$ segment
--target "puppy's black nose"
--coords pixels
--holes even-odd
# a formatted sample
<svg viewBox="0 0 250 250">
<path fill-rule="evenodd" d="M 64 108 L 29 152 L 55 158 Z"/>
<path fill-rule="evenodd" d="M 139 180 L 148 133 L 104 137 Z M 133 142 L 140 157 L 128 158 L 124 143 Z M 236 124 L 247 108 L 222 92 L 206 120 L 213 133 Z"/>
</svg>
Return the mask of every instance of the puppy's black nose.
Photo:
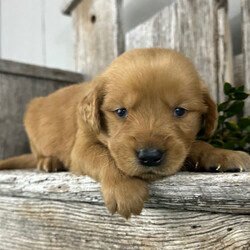
<svg viewBox="0 0 250 250">
<path fill-rule="evenodd" d="M 165 157 L 165 154 L 162 150 L 153 148 L 141 148 L 137 153 L 137 157 L 140 164 L 144 166 L 150 167 L 159 166 L 163 161 Z"/>
</svg>

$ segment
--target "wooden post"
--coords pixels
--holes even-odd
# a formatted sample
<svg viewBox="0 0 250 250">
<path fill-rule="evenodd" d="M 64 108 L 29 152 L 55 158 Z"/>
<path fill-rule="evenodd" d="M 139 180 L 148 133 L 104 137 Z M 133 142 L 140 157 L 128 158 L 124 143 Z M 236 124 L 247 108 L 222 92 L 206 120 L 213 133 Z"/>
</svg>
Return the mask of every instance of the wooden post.
<svg viewBox="0 0 250 250">
<path fill-rule="evenodd" d="M 242 24 L 243 44 L 243 57 L 244 75 L 245 91 L 250 92 L 250 1 L 248 0 L 241 0 L 242 20 Z M 250 98 L 249 98 L 245 101 L 245 106 L 244 113 L 245 117 L 250 115 Z"/>
<path fill-rule="evenodd" d="M 116 214 L 114 216 L 110 215 L 105 206 L 100 191 L 100 184 L 85 176 L 78 177 L 70 173 L 46 173 L 18 170 L 20 171 L 0 171 L 0 235 L 1 249 L 94 249 L 184 249 L 212 249 L 248 249 L 250 240 L 250 198 L 249 173 L 194 173 L 182 172 L 153 183 L 149 186 L 150 192 L 150 201 L 146 203 L 141 215 L 127 220 Z"/>
<path fill-rule="evenodd" d="M 176 49 L 182 52 L 192 60 L 201 76 L 207 84 L 214 99 L 219 102 L 221 98 L 218 92 L 221 88 L 222 82 L 227 81 L 233 82 L 232 65 L 232 56 L 230 50 L 227 19 L 226 18 L 226 9 L 227 1 L 208 0 L 208 1 L 199 0 L 195 1 L 189 0 L 176 0 L 172 5 L 168 6 L 144 23 L 138 26 L 126 35 L 126 50 L 141 47 L 162 47 Z"/>
<path fill-rule="evenodd" d="M 0 136 L 0 159 L 4 159 L 13 156 L 29 152 L 29 146 L 27 137 L 23 125 L 23 117 L 26 107 L 26 106 L 31 99 L 38 96 L 44 96 L 60 88 L 73 83 L 82 81 L 83 79 L 82 75 L 71 72 L 25 64 L 4 60 L 0 60 Z"/>
<path fill-rule="evenodd" d="M 122 0 L 111 0 L 107 1 L 99 0 L 84 0 L 77 3 L 76 8 L 71 10 L 73 21 L 75 36 L 75 65 L 76 71 L 83 73 L 86 80 L 90 80 L 98 74 L 106 69 L 111 62 L 124 51 L 124 37 L 121 22 L 121 16 Z M 73 0 L 71 1 L 75 2 L 77 1 Z M 68 12 L 66 9 L 64 12 Z M 71 6 L 68 2 L 69 7 Z"/>
</svg>

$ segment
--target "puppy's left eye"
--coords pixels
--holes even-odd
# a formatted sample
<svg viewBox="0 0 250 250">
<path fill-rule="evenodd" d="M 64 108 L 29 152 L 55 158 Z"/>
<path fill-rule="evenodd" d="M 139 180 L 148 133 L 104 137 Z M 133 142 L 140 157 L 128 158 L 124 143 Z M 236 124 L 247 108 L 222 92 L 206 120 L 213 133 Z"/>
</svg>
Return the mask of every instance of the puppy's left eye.
<svg viewBox="0 0 250 250">
<path fill-rule="evenodd" d="M 177 107 L 174 111 L 174 116 L 176 117 L 180 117 L 184 115 L 187 111 L 187 110 L 183 108 Z"/>
<path fill-rule="evenodd" d="M 115 112 L 117 115 L 118 116 L 122 118 L 126 118 L 127 116 L 127 112 L 126 108 L 123 108 L 115 110 Z"/>
</svg>

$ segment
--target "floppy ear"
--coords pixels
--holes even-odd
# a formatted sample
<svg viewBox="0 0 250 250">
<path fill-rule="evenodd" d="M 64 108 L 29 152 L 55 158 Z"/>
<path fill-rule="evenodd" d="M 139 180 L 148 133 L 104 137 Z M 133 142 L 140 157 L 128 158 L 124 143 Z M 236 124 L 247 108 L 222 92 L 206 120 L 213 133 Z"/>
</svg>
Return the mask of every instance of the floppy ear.
<svg viewBox="0 0 250 250">
<path fill-rule="evenodd" d="M 78 111 L 83 121 L 89 128 L 91 130 L 97 135 L 99 134 L 101 130 L 102 121 L 102 116 L 100 108 L 103 101 L 104 95 L 104 83 L 103 81 L 94 79 L 90 84 L 89 86 L 90 90 L 84 97 L 78 106 Z"/>
<path fill-rule="evenodd" d="M 218 115 L 217 110 L 217 106 L 216 104 L 211 97 L 207 88 L 203 82 L 202 81 L 202 86 L 203 98 L 204 102 L 207 107 L 206 113 L 204 114 L 205 126 L 205 137 L 208 138 L 213 135 L 214 132 L 217 127 Z"/>
</svg>

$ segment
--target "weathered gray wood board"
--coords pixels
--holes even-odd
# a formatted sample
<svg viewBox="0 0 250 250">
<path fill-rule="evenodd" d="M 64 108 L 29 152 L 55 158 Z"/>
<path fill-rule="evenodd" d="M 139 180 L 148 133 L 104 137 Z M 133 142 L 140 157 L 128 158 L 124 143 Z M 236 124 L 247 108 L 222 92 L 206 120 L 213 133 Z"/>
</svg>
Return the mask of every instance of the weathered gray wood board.
<svg viewBox="0 0 250 250">
<path fill-rule="evenodd" d="M 229 40 L 226 6 L 227 1 L 220 1 L 210 0 L 206 1 L 200 0 L 196 1 L 188 0 L 177 0 L 172 5 L 168 6 L 147 21 L 126 34 L 126 50 L 143 47 L 162 47 L 175 49 L 181 51 L 193 61 L 198 71 L 207 84 L 213 97 L 216 101 L 220 101 L 220 96 L 219 91 L 223 82 L 226 81 L 233 82 L 232 67 L 232 56 L 230 52 L 230 38 Z"/>
<path fill-rule="evenodd" d="M 224 1 L 223 5 L 218 8 L 217 13 L 217 29 L 213 32 L 218 33 L 218 35 L 214 34 L 217 39 L 217 49 L 216 53 L 217 59 L 217 65 L 215 66 L 218 72 L 217 73 L 218 78 L 217 83 L 218 89 L 217 98 L 217 102 L 220 103 L 225 101 L 224 88 L 224 82 L 230 82 L 233 86 L 235 83 L 234 77 L 232 48 L 231 35 L 227 13 L 227 4 L 226 6 L 227 1 Z M 208 87 L 209 85 L 211 83 L 208 83 Z M 213 1 L 216 3 L 217 1 Z"/>
<path fill-rule="evenodd" d="M 72 11 L 74 31 L 75 33 L 75 67 L 78 72 L 82 72 L 87 80 L 91 79 L 101 72 L 106 69 L 111 62 L 124 51 L 124 37 L 121 22 L 121 16 L 122 0 L 111 0 L 107 1 L 99 0 L 84 0 Z"/>
<path fill-rule="evenodd" d="M 0 171 L 0 249 L 7 249 L 151 249 L 188 249 L 248 249 L 250 245 L 249 173 L 231 174 L 219 174 L 181 173 L 150 185 L 151 193 L 151 198 L 140 216 L 134 216 L 127 221 L 118 215 L 111 216 L 105 207 L 100 192 L 100 185 L 87 177 L 77 177 L 69 173 L 60 173 L 50 174 L 31 171 Z M 190 210 L 203 210 L 202 203 L 212 204 L 214 210 L 220 210 L 221 205 L 228 203 L 228 208 L 223 210 L 225 213 L 214 213 L 195 211 L 182 211 L 178 209 L 182 206 L 187 207 L 191 204 Z M 248 215 L 231 214 L 229 207 L 231 202 L 232 211 L 236 212 L 234 204 L 238 201 L 239 207 L 243 204 L 241 199 L 245 199 Z"/>
<path fill-rule="evenodd" d="M 2 159 L 21 154 L 29 151 L 28 141 L 23 126 L 23 117 L 26 107 L 26 106 L 31 99 L 38 96 L 44 96 L 54 91 L 59 88 L 73 83 L 82 81 L 83 79 L 82 75 L 71 72 L 67 72 L 55 69 L 51 69 L 14 62 L 4 60 L 0 60 L 0 136 L 0 159 Z"/>
<path fill-rule="evenodd" d="M 245 90 L 249 92 L 250 92 L 250 1 L 246 0 L 241 0 L 242 18 L 242 25 L 243 45 L 243 60 L 244 70 Z M 249 116 L 250 114 L 250 102 L 249 97 L 245 102 L 245 104 L 244 115 Z"/>
<path fill-rule="evenodd" d="M 233 64 L 234 74 L 234 82 L 236 86 L 239 86 L 244 85 L 245 81 L 244 76 L 244 71 L 243 58 L 243 54 L 239 54 L 239 55 L 234 56 Z"/>
<path fill-rule="evenodd" d="M 203 174 L 197 173 L 183 172 L 160 181 L 155 182 L 151 191 L 151 198 L 150 203 L 146 204 L 146 207 L 155 208 L 159 207 L 167 209 L 183 209 L 197 211 L 203 211 L 229 213 L 242 214 L 250 214 L 250 173 L 218 174 Z M 70 173 L 63 173 L 49 174 L 33 171 L 0 171 L 0 196 L 18 196 L 40 199 L 60 200 L 67 202 L 75 201 L 76 202 L 85 202 L 94 203 L 99 205 L 103 205 L 103 201 L 99 191 L 99 184 L 87 177 L 77 177 Z"/>
</svg>

